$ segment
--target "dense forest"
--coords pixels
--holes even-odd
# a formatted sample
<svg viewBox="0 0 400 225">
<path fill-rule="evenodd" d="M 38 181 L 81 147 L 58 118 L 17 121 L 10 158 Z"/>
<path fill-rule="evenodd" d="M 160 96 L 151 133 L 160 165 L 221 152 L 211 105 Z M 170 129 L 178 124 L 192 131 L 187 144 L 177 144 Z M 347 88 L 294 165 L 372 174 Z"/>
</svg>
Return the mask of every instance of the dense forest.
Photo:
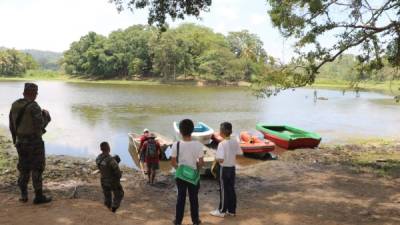
<svg viewBox="0 0 400 225">
<path fill-rule="evenodd" d="M 19 76 L 32 69 L 49 70 L 96 79 L 114 79 L 153 78 L 166 80 L 189 79 L 212 81 L 220 83 L 225 82 L 250 81 L 255 84 L 267 81 L 270 85 L 283 84 L 283 88 L 289 87 L 295 82 L 290 82 L 284 73 L 279 73 L 279 69 L 292 64 L 280 65 L 277 60 L 267 54 L 263 47 L 263 43 L 257 36 L 246 31 L 230 32 L 226 36 L 214 32 L 209 28 L 192 24 L 184 24 L 176 28 L 171 28 L 161 33 L 157 27 L 146 25 L 136 25 L 123 30 L 117 30 L 106 36 L 91 32 L 71 44 L 69 49 L 62 54 L 54 52 L 36 50 L 30 49 L 22 51 L 0 47 L 0 75 L 7 76 Z M 318 78 L 322 79 L 352 81 L 358 82 L 363 80 L 384 81 L 392 79 L 398 73 L 397 69 L 390 65 L 386 60 L 382 60 L 386 65 L 383 69 L 370 73 L 360 73 L 360 65 L 356 55 L 345 54 L 339 57 L 335 61 L 326 63 L 319 71 Z"/>
<path fill-rule="evenodd" d="M 360 64 L 356 56 L 351 54 L 344 54 L 336 59 L 335 61 L 327 63 L 321 67 L 318 77 L 320 79 L 342 80 L 347 81 L 386 81 L 395 79 L 399 74 L 398 69 L 389 64 L 387 60 L 385 59 L 382 60 L 385 65 L 385 67 L 378 71 L 364 72 L 361 71 Z"/>
<path fill-rule="evenodd" d="M 157 77 L 167 80 L 174 80 L 180 78 L 200 79 L 211 81 L 235 81 L 244 80 L 248 81 L 264 72 L 267 63 L 273 63 L 272 59 L 268 57 L 259 38 L 245 30 L 237 32 L 231 32 L 226 36 L 214 32 L 208 28 L 192 24 L 185 24 L 175 28 L 171 28 L 161 34 L 156 27 L 150 26 L 136 25 L 123 30 L 114 31 L 107 37 L 91 32 L 84 36 L 78 41 L 71 44 L 70 49 L 64 53 L 63 64 L 66 73 L 74 75 L 85 75 L 97 78 L 123 78 L 135 76 L 148 77 Z"/>
<path fill-rule="evenodd" d="M 7 49 L 3 48 L 1 49 L 0 50 L 0 75 L 11 76 L 20 75 L 24 73 L 28 70 L 30 69 L 34 69 L 38 68 L 38 65 L 31 55 L 22 52 L 14 49 Z"/>
</svg>

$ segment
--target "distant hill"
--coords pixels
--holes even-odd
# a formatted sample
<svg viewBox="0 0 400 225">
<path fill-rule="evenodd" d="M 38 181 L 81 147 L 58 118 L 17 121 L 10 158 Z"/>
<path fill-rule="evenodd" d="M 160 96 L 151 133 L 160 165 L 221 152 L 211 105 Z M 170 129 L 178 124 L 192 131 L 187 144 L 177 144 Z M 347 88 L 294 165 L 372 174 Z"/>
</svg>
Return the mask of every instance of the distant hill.
<svg viewBox="0 0 400 225">
<path fill-rule="evenodd" d="M 46 51 L 31 49 L 23 49 L 25 50 L 21 50 L 21 51 L 31 55 L 39 64 L 42 69 L 53 70 L 59 70 L 60 68 L 59 64 L 58 63 L 60 59 L 61 59 L 63 54 L 59 52 Z"/>
</svg>

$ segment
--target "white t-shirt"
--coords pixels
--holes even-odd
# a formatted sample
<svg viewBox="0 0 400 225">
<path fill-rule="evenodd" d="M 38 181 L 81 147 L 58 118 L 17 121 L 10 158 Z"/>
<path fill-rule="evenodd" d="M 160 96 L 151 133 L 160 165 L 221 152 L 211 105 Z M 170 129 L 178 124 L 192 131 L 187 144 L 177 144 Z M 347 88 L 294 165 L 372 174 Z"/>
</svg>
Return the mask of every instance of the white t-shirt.
<svg viewBox="0 0 400 225">
<path fill-rule="evenodd" d="M 230 138 L 232 139 L 224 140 L 219 143 L 216 154 L 216 159 L 222 159 L 224 160 L 221 166 L 226 167 L 234 167 L 236 164 L 236 157 L 237 155 L 241 155 L 243 154 L 239 144 L 236 138 Z"/>
<path fill-rule="evenodd" d="M 195 169 L 197 168 L 197 160 L 202 157 L 204 156 L 203 147 L 203 146 L 200 142 L 193 140 L 191 141 L 180 141 L 179 152 L 178 165 L 186 165 L 191 167 Z M 171 156 L 173 157 L 177 157 L 177 142 L 175 142 L 172 146 L 172 151 Z"/>
</svg>

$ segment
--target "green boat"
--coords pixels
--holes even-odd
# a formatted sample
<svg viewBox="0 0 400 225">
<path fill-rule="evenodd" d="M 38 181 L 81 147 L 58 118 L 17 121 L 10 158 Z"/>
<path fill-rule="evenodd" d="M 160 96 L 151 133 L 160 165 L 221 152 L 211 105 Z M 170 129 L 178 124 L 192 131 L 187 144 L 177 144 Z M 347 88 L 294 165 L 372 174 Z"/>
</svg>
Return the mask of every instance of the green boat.
<svg viewBox="0 0 400 225">
<path fill-rule="evenodd" d="M 271 125 L 260 123 L 256 124 L 256 129 L 263 133 L 265 138 L 272 141 L 277 145 L 281 147 L 286 149 L 307 148 L 314 148 L 318 146 L 321 140 L 321 136 L 315 133 L 311 132 L 305 131 L 301 129 L 286 125 Z"/>
</svg>

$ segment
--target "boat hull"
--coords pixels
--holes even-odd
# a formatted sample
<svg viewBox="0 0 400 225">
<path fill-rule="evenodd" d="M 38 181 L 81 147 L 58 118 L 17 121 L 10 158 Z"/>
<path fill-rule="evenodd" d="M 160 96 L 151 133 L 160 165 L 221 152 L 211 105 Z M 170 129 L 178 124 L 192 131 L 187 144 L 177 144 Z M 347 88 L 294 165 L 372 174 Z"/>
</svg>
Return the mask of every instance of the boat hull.
<svg viewBox="0 0 400 225">
<path fill-rule="evenodd" d="M 282 148 L 289 149 L 308 148 L 317 148 L 320 143 L 321 139 L 303 138 L 292 140 L 286 140 L 274 135 L 262 132 L 263 133 L 265 138 L 272 141 L 273 142 L 278 146 Z"/>
<path fill-rule="evenodd" d="M 247 132 L 241 132 L 240 135 L 240 146 L 242 150 L 245 155 L 253 155 L 264 156 L 270 152 L 274 151 L 276 145 L 272 142 L 264 140 L 260 140 L 257 136 L 251 135 Z M 249 141 L 252 140 L 251 142 Z"/>
<path fill-rule="evenodd" d="M 274 126 L 261 124 L 257 124 L 257 130 L 263 133 L 264 137 L 269 140 L 273 142 L 278 146 L 282 148 L 288 149 L 307 148 L 317 148 L 321 141 L 321 137 L 315 133 L 309 132 L 296 128 L 288 126 Z M 284 133 L 284 131 L 291 133 L 290 135 Z M 280 131 L 273 130 L 279 127 Z"/>
<path fill-rule="evenodd" d="M 131 156 L 133 161 L 138 168 L 143 174 L 144 177 L 146 177 L 144 173 L 144 168 L 142 168 L 140 163 L 139 160 L 140 157 L 138 151 L 138 147 L 140 143 L 140 135 L 138 134 L 132 133 L 128 133 L 129 143 L 129 145 L 128 150 Z M 205 146 L 203 147 L 204 155 L 204 159 L 203 157 L 204 163 L 204 164 L 201 170 L 200 168 L 200 174 L 203 175 L 210 173 L 212 165 L 215 160 L 215 150 L 213 150 Z M 159 138 L 164 136 L 162 136 L 158 134 L 157 136 L 159 141 L 160 141 L 160 145 L 162 143 L 168 144 L 168 146 L 172 145 L 172 141 L 166 138 Z M 161 162 L 164 163 L 168 163 L 169 166 L 169 162 Z M 166 147 L 165 149 L 162 151 L 165 151 Z"/>
<path fill-rule="evenodd" d="M 193 132 L 192 135 L 191 134 L 193 140 L 196 140 L 200 142 L 205 145 L 209 144 L 214 133 L 214 131 L 212 128 L 201 122 L 198 123 L 198 124 L 206 128 L 206 130 L 199 132 Z M 180 139 L 181 141 L 182 137 L 179 131 L 178 124 L 177 122 L 174 122 L 173 125 L 176 136 L 179 141 Z"/>
</svg>

